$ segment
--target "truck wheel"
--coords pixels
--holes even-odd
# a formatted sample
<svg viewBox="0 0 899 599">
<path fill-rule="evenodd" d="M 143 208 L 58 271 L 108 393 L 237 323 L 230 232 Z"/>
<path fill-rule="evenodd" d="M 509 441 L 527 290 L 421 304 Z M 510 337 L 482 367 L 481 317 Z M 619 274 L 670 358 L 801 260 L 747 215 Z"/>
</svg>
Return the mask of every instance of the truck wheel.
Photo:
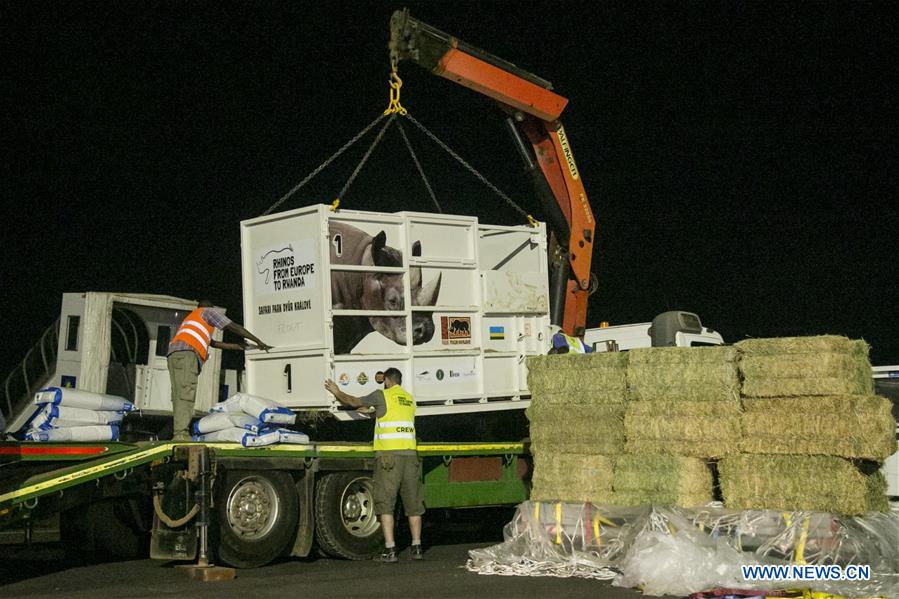
<svg viewBox="0 0 899 599">
<path fill-rule="evenodd" d="M 321 477 L 316 486 L 314 511 L 315 519 L 316 538 L 321 549 L 330 556 L 354 560 L 364 560 L 370 558 L 379 551 L 383 542 L 383 534 L 377 517 L 374 510 L 373 483 L 370 472 L 335 472 Z"/>
<path fill-rule="evenodd" d="M 221 482 L 217 484 L 216 495 L 218 526 L 217 544 L 218 556 L 221 561 L 238 568 L 252 568 L 265 565 L 285 553 L 294 536 L 298 522 L 299 502 L 293 479 L 288 473 L 281 471 L 244 471 L 234 470 L 226 472 Z"/>
</svg>

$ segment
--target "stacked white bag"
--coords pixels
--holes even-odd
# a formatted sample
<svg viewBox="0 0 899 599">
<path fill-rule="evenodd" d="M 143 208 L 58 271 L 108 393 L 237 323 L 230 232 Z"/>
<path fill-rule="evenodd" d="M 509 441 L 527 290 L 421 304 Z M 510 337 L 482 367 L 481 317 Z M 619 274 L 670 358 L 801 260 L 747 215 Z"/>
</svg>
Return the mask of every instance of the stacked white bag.
<svg viewBox="0 0 899 599">
<path fill-rule="evenodd" d="M 278 443 L 309 444 L 309 437 L 305 434 L 277 427 L 277 425 L 293 425 L 297 416 L 287 408 L 267 399 L 243 393 L 238 393 L 227 400 L 212 407 L 209 414 L 193 424 L 193 441 L 218 442 L 237 442 L 246 447 L 259 447 Z"/>
<path fill-rule="evenodd" d="M 31 441 L 113 441 L 119 438 L 119 425 L 126 413 L 134 410 L 133 404 L 121 397 L 95 393 L 70 388 L 48 387 L 37 392 L 34 398 L 35 410 L 24 427 L 24 439 Z"/>
</svg>

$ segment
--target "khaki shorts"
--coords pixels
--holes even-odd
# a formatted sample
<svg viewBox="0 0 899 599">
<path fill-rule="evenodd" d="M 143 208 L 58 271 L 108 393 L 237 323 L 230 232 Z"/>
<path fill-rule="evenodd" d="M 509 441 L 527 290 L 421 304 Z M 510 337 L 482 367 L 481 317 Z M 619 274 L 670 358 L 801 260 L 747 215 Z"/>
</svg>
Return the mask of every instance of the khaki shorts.
<svg viewBox="0 0 899 599">
<path fill-rule="evenodd" d="M 375 506 L 375 513 L 378 515 L 394 513 L 398 493 L 402 499 L 406 516 L 419 516 L 425 514 L 421 473 L 421 459 L 416 455 L 383 455 L 376 458 L 373 490 Z"/>
</svg>

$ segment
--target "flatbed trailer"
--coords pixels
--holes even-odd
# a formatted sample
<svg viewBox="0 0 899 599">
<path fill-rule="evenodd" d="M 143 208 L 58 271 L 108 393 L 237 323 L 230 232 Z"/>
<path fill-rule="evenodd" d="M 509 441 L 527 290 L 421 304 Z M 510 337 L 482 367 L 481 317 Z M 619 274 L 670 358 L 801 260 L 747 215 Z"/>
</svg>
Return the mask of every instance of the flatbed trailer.
<svg viewBox="0 0 899 599">
<path fill-rule="evenodd" d="M 369 443 L 316 443 L 248 448 L 236 443 L 209 443 L 160 441 L 137 443 L 0 443 L 0 528 L 25 527 L 58 514 L 62 541 L 71 549 L 123 555 L 150 544 L 151 558 L 192 561 L 197 555 L 197 513 L 190 510 L 205 501 L 209 509 L 210 550 L 219 561 L 238 567 L 258 567 L 284 555 L 307 556 L 315 545 L 330 556 L 363 560 L 379 549 L 383 538 L 374 509 L 371 475 L 376 454 Z M 419 445 L 425 501 L 428 509 L 515 505 L 525 500 L 529 494 L 530 460 L 526 443 L 423 443 Z"/>
</svg>

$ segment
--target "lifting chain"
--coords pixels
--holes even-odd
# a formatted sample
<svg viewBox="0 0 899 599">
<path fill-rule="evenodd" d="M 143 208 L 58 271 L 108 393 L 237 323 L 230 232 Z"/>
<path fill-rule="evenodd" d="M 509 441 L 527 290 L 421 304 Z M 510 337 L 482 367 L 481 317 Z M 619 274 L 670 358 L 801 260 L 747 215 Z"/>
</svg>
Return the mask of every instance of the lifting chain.
<svg viewBox="0 0 899 599">
<path fill-rule="evenodd" d="M 297 184 L 266 210 L 262 215 L 267 215 L 277 208 L 298 191 L 360 139 L 385 118 L 385 114 L 381 114 L 366 126 L 347 142 L 331 156 L 318 166 L 304 178 L 301 182 Z M 334 203 L 339 205 L 339 200 Z"/>
<path fill-rule="evenodd" d="M 435 193 L 422 167 L 401 123 L 397 121 L 397 126 L 413 161 L 430 196 L 439 214 L 444 212 L 443 211 L 438 201 Z"/>
<path fill-rule="evenodd" d="M 387 118 L 377 135 L 329 207 L 330 211 L 337 211 L 343 198 L 351 186 L 390 126 L 398 115 L 406 118 L 504 201 L 515 211 L 527 220 L 532 227 L 538 226 L 538 221 L 492 183 L 488 179 L 417 120 L 401 104 L 401 90 L 403 83 L 397 72 L 397 57 L 395 51 L 390 54 L 391 70 L 389 80 L 389 106 L 374 120 L 366 126 L 332 155 L 312 171 L 299 183 L 292 188 L 261 214 L 268 215 L 286 201 L 383 120 Z M 443 212 L 432 187 L 410 142 L 403 127 L 397 123 L 402 138 L 419 173 L 431 199 L 439 213 Z"/>
<path fill-rule="evenodd" d="M 502 199 L 514 210 L 519 214 L 527 219 L 530 225 L 536 227 L 537 221 L 508 196 L 492 183 L 482 174 L 423 125 L 410 114 L 403 115 L 433 141 L 470 172 L 486 186 Z"/>
</svg>

